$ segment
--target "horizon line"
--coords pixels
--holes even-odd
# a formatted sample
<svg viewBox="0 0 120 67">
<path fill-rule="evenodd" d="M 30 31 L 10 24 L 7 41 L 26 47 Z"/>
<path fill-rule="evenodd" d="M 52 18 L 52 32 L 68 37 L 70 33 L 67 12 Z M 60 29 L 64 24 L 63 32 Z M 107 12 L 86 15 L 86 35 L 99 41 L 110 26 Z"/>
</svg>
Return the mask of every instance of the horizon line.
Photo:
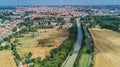
<svg viewBox="0 0 120 67">
<path fill-rule="evenodd" d="M 97 4 L 95 5 L 0 5 L 0 7 L 25 7 L 29 6 L 27 7 L 32 6 L 34 7 L 37 6 L 35 7 L 39 6 L 37 7 L 42 6 L 120 6 L 120 4 L 116 5 L 118 4 L 114 5 L 116 4 L 111 5 L 113 4 L 103 4 L 105 5 L 101 4 L 102 5 Z"/>
</svg>

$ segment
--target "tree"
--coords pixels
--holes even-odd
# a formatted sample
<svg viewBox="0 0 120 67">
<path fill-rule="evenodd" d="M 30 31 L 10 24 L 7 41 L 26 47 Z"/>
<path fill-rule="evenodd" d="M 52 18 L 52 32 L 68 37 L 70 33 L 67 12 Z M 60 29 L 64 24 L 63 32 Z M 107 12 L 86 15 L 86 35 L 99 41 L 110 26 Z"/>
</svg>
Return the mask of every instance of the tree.
<svg viewBox="0 0 120 67">
<path fill-rule="evenodd" d="M 39 57 L 35 58 L 32 58 L 31 61 L 35 64 L 37 64 L 41 63 L 41 58 Z"/>
<path fill-rule="evenodd" d="M 27 58 L 31 59 L 30 58 L 32 57 L 32 53 L 30 51 L 27 56 Z"/>
<path fill-rule="evenodd" d="M 2 46 L 0 46 L 0 50 L 3 50 L 5 48 Z"/>
<path fill-rule="evenodd" d="M 58 16 L 57 21 L 60 22 L 64 21 L 64 18 L 60 17 L 59 18 Z"/>
<path fill-rule="evenodd" d="M 20 30 L 20 31 L 18 32 L 23 34 L 27 32 L 27 28 L 24 28 Z"/>
<path fill-rule="evenodd" d="M 0 40 L 0 44 L 4 41 Z"/>
<path fill-rule="evenodd" d="M 6 37 L 2 40 L 9 42 L 10 42 L 11 38 L 10 36 Z"/>
<path fill-rule="evenodd" d="M 10 49 L 10 45 L 5 45 L 4 48 L 6 50 Z"/>
<path fill-rule="evenodd" d="M 36 37 L 35 36 L 34 32 L 33 30 L 31 37 L 32 38 Z"/>
<path fill-rule="evenodd" d="M 14 32 L 18 31 L 17 30 L 17 27 L 15 27 L 11 30 Z"/>
</svg>

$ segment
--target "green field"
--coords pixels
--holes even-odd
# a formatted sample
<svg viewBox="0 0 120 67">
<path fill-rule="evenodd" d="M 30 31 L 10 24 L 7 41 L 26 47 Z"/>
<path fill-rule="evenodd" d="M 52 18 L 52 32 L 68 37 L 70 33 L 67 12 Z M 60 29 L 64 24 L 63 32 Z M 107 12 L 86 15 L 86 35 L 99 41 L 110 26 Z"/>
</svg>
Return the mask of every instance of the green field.
<svg viewBox="0 0 120 67">
<path fill-rule="evenodd" d="M 89 61 L 89 59 L 90 55 L 88 54 L 83 54 L 80 59 L 79 62 L 79 67 L 88 67 Z"/>
</svg>

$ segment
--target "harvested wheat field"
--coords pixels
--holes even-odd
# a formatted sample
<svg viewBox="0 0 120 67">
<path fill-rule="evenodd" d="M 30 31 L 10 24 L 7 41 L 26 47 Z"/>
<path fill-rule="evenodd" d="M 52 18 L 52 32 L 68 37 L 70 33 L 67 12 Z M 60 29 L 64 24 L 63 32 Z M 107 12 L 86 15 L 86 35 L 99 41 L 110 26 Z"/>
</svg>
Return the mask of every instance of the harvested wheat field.
<svg viewBox="0 0 120 67">
<path fill-rule="evenodd" d="M 91 33 L 92 37 L 94 41 L 95 47 L 96 47 L 94 60 L 95 64 L 94 62 L 94 67 L 120 67 L 120 33 L 115 32 L 110 30 L 104 29 L 93 28 L 89 29 Z"/>
<path fill-rule="evenodd" d="M 55 48 L 59 47 L 59 46 L 63 41 L 67 39 L 68 35 L 68 32 L 66 31 L 62 31 L 58 32 L 53 32 L 55 33 L 51 32 L 42 34 L 35 33 L 35 37 L 31 38 L 31 34 L 30 33 L 25 35 L 24 37 L 20 38 L 19 37 L 20 44 L 21 42 L 22 47 L 17 49 L 17 50 L 21 57 L 22 56 L 23 56 L 28 53 L 30 52 L 34 55 L 31 57 L 41 57 L 42 59 L 45 58 L 46 55 L 49 55 L 50 51 Z M 40 42 L 39 44 L 39 40 L 41 40 Z"/>
<path fill-rule="evenodd" d="M 18 49 L 18 51 L 20 54 L 22 56 L 30 52 L 33 54 L 32 57 L 33 58 L 38 57 L 45 58 L 45 55 L 49 55 L 50 50 L 56 47 L 49 47 L 49 50 L 48 47 L 34 47 L 32 48 L 22 48 Z"/>
<path fill-rule="evenodd" d="M 0 51 L 0 67 L 17 67 L 15 62 L 14 59 L 13 54 L 12 56 L 12 51 L 8 50 L 2 50 L 4 51 Z"/>
</svg>

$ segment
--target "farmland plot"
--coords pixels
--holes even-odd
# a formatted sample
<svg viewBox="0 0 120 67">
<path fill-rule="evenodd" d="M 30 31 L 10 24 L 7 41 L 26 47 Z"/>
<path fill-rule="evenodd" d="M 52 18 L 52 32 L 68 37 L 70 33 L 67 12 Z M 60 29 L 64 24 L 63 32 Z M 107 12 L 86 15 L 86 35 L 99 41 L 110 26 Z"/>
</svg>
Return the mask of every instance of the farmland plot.
<svg viewBox="0 0 120 67">
<path fill-rule="evenodd" d="M 115 32 L 110 30 L 104 29 L 93 28 L 89 29 L 92 35 L 93 40 L 94 40 L 95 47 L 96 51 L 95 49 L 95 55 L 94 59 L 95 63 L 94 62 L 94 67 L 120 67 L 120 33 Z"/>
<path fill-rule="evenodd" d="M 35 36 L 34 38 L 31 38 L 31 34 L 30 33 L 25 35 L 25 37 L 19 38 L 19 40 L 22 45 L 22 47 L 17 49 L 17 50 L 20 55 L 20 56 L 24 56 L 26 54 L 30 52 L 33 54 L 32 58 L 39 57 L 43 58 L 41 59 L 45 58 L 46 55 L 49 55 L 50 51 L 55 48 L 59 47 L 59 46 L 63 41 L 67 39 L 68 35 L 68 32 L 67 31 L 64 31 L 60 32 L 53 32 L 55 33 L 51 32 L 42 34 L 35 33 L 34 32 Z M 39 44 L 38 41 L 39 39 L 43 39 L 41 40 L 45 42 L 44 44 Z M 51 46 L 49 46 L 50 43 Z"/>
<path fill-rule="evenodd" d="M 12 51 L 8 50 L 2 50 L 4 51 L 0 51 L 0 67 L 17 67 L 16 64 L 14 60 L 14 56 L 12 55 Z"/>
</svg>

